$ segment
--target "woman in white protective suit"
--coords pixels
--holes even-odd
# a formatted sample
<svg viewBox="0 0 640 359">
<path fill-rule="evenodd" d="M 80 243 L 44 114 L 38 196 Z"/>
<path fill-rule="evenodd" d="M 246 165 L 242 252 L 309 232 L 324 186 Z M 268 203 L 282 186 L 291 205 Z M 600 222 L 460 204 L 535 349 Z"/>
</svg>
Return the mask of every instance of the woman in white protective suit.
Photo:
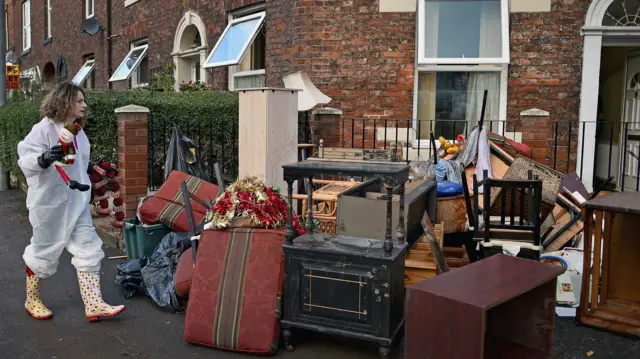
<svg viewBox="0 0 640 359">
<path fill-rule="evenodd" d="M 39 290 L 40 279 L 52 276 L 57 270 L 60 256 L 65 248 L 73 255 L 72 263 L 76 269 L 81 294 L 85 308 L 85 313 L 89 322 L 97 321 L 101 317 L 110 317 L 118 314 L 124 310 L 125 306 L 110 306 L 102 300 L 99 269 L 104 255 L 101 240 L 93 227 L 89 204 L 91 191 L 80 191 L 71 189 L 62 179 L 53 164 L 62 159 L 64 155 L 62 148 L 58 143 L 61 129 L 66 125 L 76 122 L 83 126 L 86 106 L 83 89 L 68 82 L 60 84 L 46 96 L 41 108 L 42 121 L 33 126 L 31 131 L 18 145 L 19 165 L 27 180 L 28 188 L 26 204 L 29 211 L 29 220 L 33 228 L 33 235 L 23 255 L 26 266 L 27 280 L 25 310 L 36 319 L 49 319 L 54 314 L 41 302 Z M 90 160 L 90 144 L 85 132 L 81 130 L 75 139 L 76 157 L 74 163 L 64 168 L 69 177 L 81 183 L 89 183 Z"/>
</svg>

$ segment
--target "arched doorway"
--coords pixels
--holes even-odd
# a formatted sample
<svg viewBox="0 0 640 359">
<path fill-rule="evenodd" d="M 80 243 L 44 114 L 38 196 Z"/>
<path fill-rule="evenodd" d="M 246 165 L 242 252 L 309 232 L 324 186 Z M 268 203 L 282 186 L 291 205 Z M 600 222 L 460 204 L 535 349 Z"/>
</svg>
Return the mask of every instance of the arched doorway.
<svg viewBox="0 0 640 359">
<path fill-rule="evenodd" d="M 43 68 L 43 72 L 42 81 L 44 89 L 48 91 L 54 88 L 56 83 L 56 74 L 55 65 L 51 62 L 47 62 Z"/>
<path fill-rule="evenodd" d="M 607 174 L 606 168 L 615 179 L 615 184 L 618 190 L 636 190 L 636 183 L 640 184 L 639 167 L 640 141 L 634 139 L 640 138 L 640 111 L 635 110 L 637 98 L 626 98 L 635 94 L 636 90 L 629 87 L 635 74 L 640 72 L 640 19 L 637 15 L 640 11 L 640 0 L 594 0 L 590 6 L 581 32 L 584 38 L 580 103 L 577 171 L 586 187 L 590 190 Z M 607 102 L 619 107 L 613 111 L 603 111 Z M 607 76 L 616 72 L 616 76 Z M 603 141 L 604 136 L 609 141 Z M 628 186 L 632 181 L 634 186 Z"/>
<path fill-rule="evenodd" d="M 178 25 L 174 40 L 173 56 L 175 67 L 174 71 L 176 82 L 175 88 L 178 90 L 180 83 L 199 80 L 204 82 L 206 78 L 206 71 L 200 66 L 205 62 L 207 53 L 206 30 L 204 23 L 200 17 L 194 11 L 188 11 L 183 17 Z"/>
</svg>

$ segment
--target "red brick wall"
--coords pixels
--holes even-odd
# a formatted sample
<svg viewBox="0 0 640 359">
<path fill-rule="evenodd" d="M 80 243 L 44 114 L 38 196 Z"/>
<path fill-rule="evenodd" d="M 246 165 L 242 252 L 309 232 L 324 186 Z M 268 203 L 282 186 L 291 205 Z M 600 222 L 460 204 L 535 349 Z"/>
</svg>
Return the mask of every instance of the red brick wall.
<svg viewBox="0 0 640 359">
<path fill-rule="evenodd" d="M 296 63 L 305 66 L 316 86 L 332 98 L 331 106 L 343 110 L 345 118 L 410 118 L 412 114 L 412 99 L 415 53 L 415 13 L 380 13 L 378 0 L 355 0 L 351 1 L 333 0 L 324 1 L 302 1 L 300 29 L 300 51 Z"/>
<path fill-rule="evenodd" d="M 78 5 L 85 2 L 81 0 L 52 0 L 53 7 L 52 16 L 52 41 L 43 45 L 46 36 L 45 21 L 45 0 L 31 0 L 31 50 L 28 54 L 24 54 L 21 59 L 21 70 L 39 66 L 41 74 L 46 63 L 50 62 L 57 67 L 58 56 L 63 55 L 66 61 L 68 78 L 70 81 L 84 63 L 84 55 L 94 54 L 96 59 L 95 72 L 95 79 L 98 84 L 105 84 L 107 80 L 106 58 L 106 31 L 101 31 L 93 37 L 80 32 L 79 27 L 84 17 L 85 12 L 84 7 Z M 22 42 L 22 1 L 14 0 L 14 44 L 17 54 L 23 53 Z M 95 1 L 95 16 L 106 29 L 106 1 Z"/>
<path fill-rule="evenodd" d="M 290 5 L 281 4 L 267 8 L 269 25 L 267 36 L 267 64 L 268 86 L 282 86 L 282 77 L 288 73 L 302 70 L 307 71 L 315 85 L 333 100 L 328 106 L 342 109 L 344 119 L 391 119 L 412 117 L 415 50 L 415 13 L 380 13 L 378 0 L 355 0 L 351 1 L 333 0 L 299 0 Z M 351 146 L 351 125 L 345 127 L 345 146 Z M 354 130 L 362 136 L 362 122 L 358 121 Z M 373 129 L 368 129 L 365 135 L 366 139 L 373 139 Z M 367 121 L 371 127 L 373 122 Z"/>
<path fill-rule="evenodd" d="M 180 21 L 188 10 L 192 10 L 202 18 L 207 28 L 206 38 L 208 47 L 212 49 L 227 24 L 227 18 L 222 1 L 192 0 L 179 1 L 164 0 L 155 2 L 141 1 L 125 8 L 123 1 L 114 1 L 113 7 L 114 27 L 114 32 L 122 35 L 113 41 L 113 67 L 114 71 L 131 49 L 131 42 L 146 38 L 149 44 L 148 55 L 150 69 L 174 61 L 171 55 L 173 51 L 175 32 Z M 209 81 L 216 89 L 224 90 L 228 88 L 227 75 L 227 69 L 218 69 L 209 71 L 210 76 Z M 114 84 L 114 88 L 126 88 L 130 85 L 122 80 L 119 84 Z"/>
<path fill-rule="evenodd" d="M 553 166 L 553 135 L 555 121 L 567 121 L 559 125 L 558 169 L 566 170 L 566 161 L 568 153 L 568 143 L 569 123 L 573 123 L 572 129 L 571 150 L 574 162 L 577 143 L 582 57 L 583 40 L 580 33 L 590 0 L 552 0 L 552 12 L 530 13 L 515 13 L 511 15 L 510 38 L 511 62 L 509 69 L 508 102 L 507 108 L 509 120 L 516 120 L 523 133 L 523 142 L 532 147 L 534 159 Z M 534 107 L 551 112 L 549 118 L 520 118 L 520 112 Z"/>
</svg>

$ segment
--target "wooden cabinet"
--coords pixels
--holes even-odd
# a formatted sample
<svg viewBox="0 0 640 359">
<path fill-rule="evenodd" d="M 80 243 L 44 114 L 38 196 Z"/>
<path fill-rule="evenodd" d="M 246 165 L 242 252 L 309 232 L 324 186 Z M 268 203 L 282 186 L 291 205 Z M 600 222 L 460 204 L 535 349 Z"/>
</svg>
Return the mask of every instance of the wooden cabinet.
<svg viewBox="0 0 640 359">
<path fill-rule="evenodd" d="M 577 319 L 579 323 L 626 334 L 640 336 L 640 277 L 640 242 L 637 237 L 640 232 L 640 194 L 624 192 L 601 197 L 587 202 L 583 210 L 584 231 L 585 235 L 584 260 L 580 307 L 577 313 Z"/>
<path fill-rule="evenodd" d="M 337 174 L 380 178 L 386 192 L 386 204 L 384 240 L 377 239 L 315 233 L 312 225 L 313 215 L 313 192 L 308 193 L 306 234 L 296 237 L 292 227 L 290 206 L 286 232 L 288 241 L 283 245 L 285 278 L 284 285 L 284 308 L 282 321 L 283 333 L 287 349 L 292 350 L 290 343 L 293 329 L 299 328 L 375 342 L 380 345 L 380 355 L 386 357 L 390 352 L 390 347 L 404 324 L 404 279 L 405 257 L 407 248 L 404 209 L 405 184 L 408 179 L 409 167 L 404 163 L 375 164 L 351 162 L 312 161 L 308 160 L 283 166 L 288 195 L 291 204 L 293 182 L 301 178 L 309 178 L 311 183 L 315 174 Z M 397 227 L 392 224 L 392 209 L 393 189 L 400 186 Z"/>
<path fill-rule="evenodd" d="M 544 359 L 555 357 L 552 347 L 555 315 L 556 279 L 565 269 L 535 261 L 498 254 L 494 256 L 442 274 L 407 288 L 406 320 L 405 333 L 405 359 Z"/>
</svg>

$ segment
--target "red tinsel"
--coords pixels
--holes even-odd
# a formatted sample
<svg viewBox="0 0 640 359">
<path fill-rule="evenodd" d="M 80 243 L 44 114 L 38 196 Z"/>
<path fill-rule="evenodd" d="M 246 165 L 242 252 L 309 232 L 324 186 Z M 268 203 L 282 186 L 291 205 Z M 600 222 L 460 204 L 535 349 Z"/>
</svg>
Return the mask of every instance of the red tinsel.
<svg viewBox="0 0 640 359">
<path fill-rule="evenodd" d="M 215 228 L 223 228 L 229 225 L 230 221 L 237 216 L 247 217 L 255 224 L 267 228 L 276 228 L 285 225 L 288 215 L 288 206 L 284 199 L 273 188 L 267 187 L 262 184 L 254 178 L 249 178 L 240 180 L 230 186 L 225 192 L 223 196 L 218 199 L 212 209 L 213 213 L 212 221 Z M 294 212 L 292 221 L 295 232 L 299 235 L 306 233 L 305 229 L 301 226 L 297 217 Z"/>
</svg>

